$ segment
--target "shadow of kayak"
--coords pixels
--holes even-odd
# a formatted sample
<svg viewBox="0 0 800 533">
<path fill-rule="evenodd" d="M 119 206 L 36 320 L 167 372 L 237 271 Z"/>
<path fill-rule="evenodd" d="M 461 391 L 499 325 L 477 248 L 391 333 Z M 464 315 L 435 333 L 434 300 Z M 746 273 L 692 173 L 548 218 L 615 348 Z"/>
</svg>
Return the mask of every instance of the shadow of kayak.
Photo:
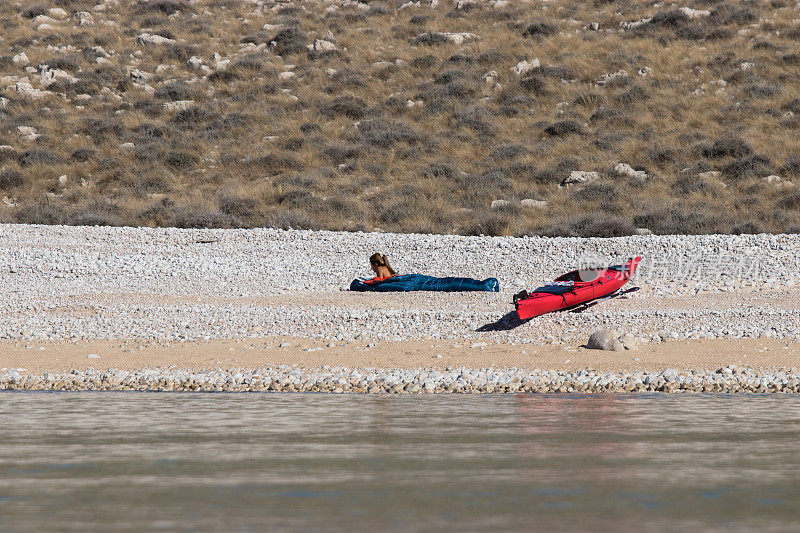
<svg viewBox="0 0 800 533">
<path fill-rule="evenodd" d="M 514 329 L 528 322 L 533 319 L 521 320 L 515 311 L 511 311 L 496 321 L 491 323 L 486 324 L 480 327 L 475 331 L 479 332 L 500 331 L 506 331 Z"/>
</svg>

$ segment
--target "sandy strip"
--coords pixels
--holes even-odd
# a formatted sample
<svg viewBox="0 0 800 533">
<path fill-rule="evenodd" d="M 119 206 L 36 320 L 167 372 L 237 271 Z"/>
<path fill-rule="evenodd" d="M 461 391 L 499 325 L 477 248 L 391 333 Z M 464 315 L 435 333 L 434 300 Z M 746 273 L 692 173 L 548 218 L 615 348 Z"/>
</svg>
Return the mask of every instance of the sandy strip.
<svg viewBox="0 0 800 533">
<path fill-rule="evenodd" d="M 293 338 L 268 338 L 264 339 L 222 340 L 179 343 L 159 343 L 136 341 L 40 342 L 0 344 L 0 370 L 24 368 L 28 373 L 83 371 L 89 368 L 131 370 L 158 367 L 172 367 L 194 371 L 218 368 L 225 370 L 262 368 L 284 364 L 305 368 L 320 368 L 326 365 L 359 368 L 444 369 L 448 367 L 487 368 L 513 368 L 556 370 L 575 370 L 589 368 L 604 372 L 661 371 L 670 368 L 682 370 L 712 370 L 731 364 L 766 371 L 800 366 L 800 343 L 767 339 L 734 339 L 690 340 L 647 344 L 637 350 L 620 352 L 589 350 L 581 347 L 549 345 L 515 345 L 474 340 L 452 341 L 385 341 L 369 346 L 365 343 L 348 343 L 330 347 L 327 341 Z"/>
</svg>

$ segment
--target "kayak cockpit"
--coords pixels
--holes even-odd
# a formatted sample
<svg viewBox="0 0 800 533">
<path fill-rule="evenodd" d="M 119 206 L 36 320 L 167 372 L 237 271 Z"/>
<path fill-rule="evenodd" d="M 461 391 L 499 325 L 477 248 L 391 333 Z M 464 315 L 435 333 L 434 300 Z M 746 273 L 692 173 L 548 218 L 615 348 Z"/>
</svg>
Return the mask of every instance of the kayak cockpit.
<svg viewBox="0 0 800 533">
<path fill-rule="evenodd" d="M 557 278 L 553 281 L 560 282 L 587 283 L 591 283 L 595 281 L 605 273 L 607 269 L 580 269 L 572 271 Z"/>
<path fill-rule="evenodd" d="M 636 258 L 625 264 L 617 265 L 603 268 L 591 269 L 580 269 L 569 272 L 553 280 L 557 282 L 592 283 L 605 276 L 607 279 L 615 278 L 630 273 L 633 263 L 637 264 L 640 258 Z"/>
</svg>

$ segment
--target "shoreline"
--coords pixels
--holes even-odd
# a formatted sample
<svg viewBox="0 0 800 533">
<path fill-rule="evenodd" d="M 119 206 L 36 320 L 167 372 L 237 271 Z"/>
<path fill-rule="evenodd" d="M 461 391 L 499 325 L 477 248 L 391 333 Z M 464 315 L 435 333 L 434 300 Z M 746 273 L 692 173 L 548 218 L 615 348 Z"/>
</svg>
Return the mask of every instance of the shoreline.
<svg viewBox="0 0 800 533">
<path fill-rule="evenodd" d="M 476 391 L 521 389 L 490 381 L 484 369 L 494 368 L 495 380 L 530 378 L 535 371 L 583 380 L 590 367 L 611 383 L 654 376 L 683 372 L 691 387 L 720 389 L 717 376 L 728 366 L 744 367 L 764 385 L 778 380 L 780 390 L 794 390 L 793 368 L 800 344 L 800 235 L 761 235 L 641 236 L 614 238 L 472 237 L 441 235 L 327 232 L 266 229 L 215 230 L 7 225 L 0 227 L 0 388 L 50 388 L 63 381 L 66 387 L 115 389 L 122 373 L 139 375 L 132 388 L 184 390 L 185 374 L 213 389 L 277 386 L 309 391 L 336 379 L 348 390 L 364 389 L 351 383 L 352 372 L 377 377 L 397 373 L 404 389 L 420 386 L 420 370 L 473 369 Z M 551 313 L 526 322 L 515 321 L 510 300 L 518 290 L 533 288 L 582 264 L 612 264 L 635 254 L 645 257 L 630 284 L 641 289 L 579 313 Z M 344 290 L 353 278 L 368 273 L 367 256 L 374 251 L 387 251 L 399 272 L 500 279 L 500 293 L 355 293 Z M 620 352 L 581 349 L 593 332 L 613 328 L 633 341 Z M 273 381 L 256 383 L 254 371 L 267 368 Z M 466 391 L 443 381 L 428 389 Z M 739 390 L 731 377 L 723 390 Z M 236 374 L 249 375 L 249 383 L 237 381 Z M 104 373 L 109 382 L 94 379 Z"/>
<path fill-rule="evenodd" d="M 426 340 L 334 345 L 313 339 L 273 338 L 180 343 L 127 341 L 0 343 L 5 368 L 0 369 L 0 390 L 101 390 L 174 391 L 388 393 L 489 393 L 724 392 L 800 392 L 800 370 L 795 366 L 800 344 L 770 339 L 723 339 L 652 343 L 638 350 L 621 352 L 591 350 L 577 346 L 492 344 L 467 340 L 457 343 Z"/>
</svg>

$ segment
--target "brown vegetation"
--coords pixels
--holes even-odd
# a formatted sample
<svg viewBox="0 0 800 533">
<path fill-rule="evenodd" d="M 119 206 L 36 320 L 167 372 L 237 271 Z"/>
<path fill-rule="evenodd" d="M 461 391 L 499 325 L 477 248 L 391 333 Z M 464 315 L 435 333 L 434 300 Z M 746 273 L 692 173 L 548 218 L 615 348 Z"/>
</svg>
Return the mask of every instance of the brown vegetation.
<svg viewBox="0 0 800 533">
<path fill-rule="evenodd" d="M 101 3 L 85 0 L 44 0 L 39 4 L 5 2 L 0 10 L 0 221 L 56 224 L 169 225 L 183 227 L 278 227 L 478 234 L 625 235 L 644 227 L 656 233 L 794 232 L 800 230 L 800 26 L 795 1 L 687 0 L 677 8 L 648 1 L 467 1 L 403 6 L 404 1 L 295 3 L 161 0 Z M 561 186 L 572 171 L 596 171 L 600 177 L 588 184 Z M 647 173 L 644 180 L 614 170 L 620 162 Z M 547 206 L 520 205 L 522 199 L 546 200 Z M 539 61 L 514 73 L 513 68 L 536 57 Z"/>
</svg>

